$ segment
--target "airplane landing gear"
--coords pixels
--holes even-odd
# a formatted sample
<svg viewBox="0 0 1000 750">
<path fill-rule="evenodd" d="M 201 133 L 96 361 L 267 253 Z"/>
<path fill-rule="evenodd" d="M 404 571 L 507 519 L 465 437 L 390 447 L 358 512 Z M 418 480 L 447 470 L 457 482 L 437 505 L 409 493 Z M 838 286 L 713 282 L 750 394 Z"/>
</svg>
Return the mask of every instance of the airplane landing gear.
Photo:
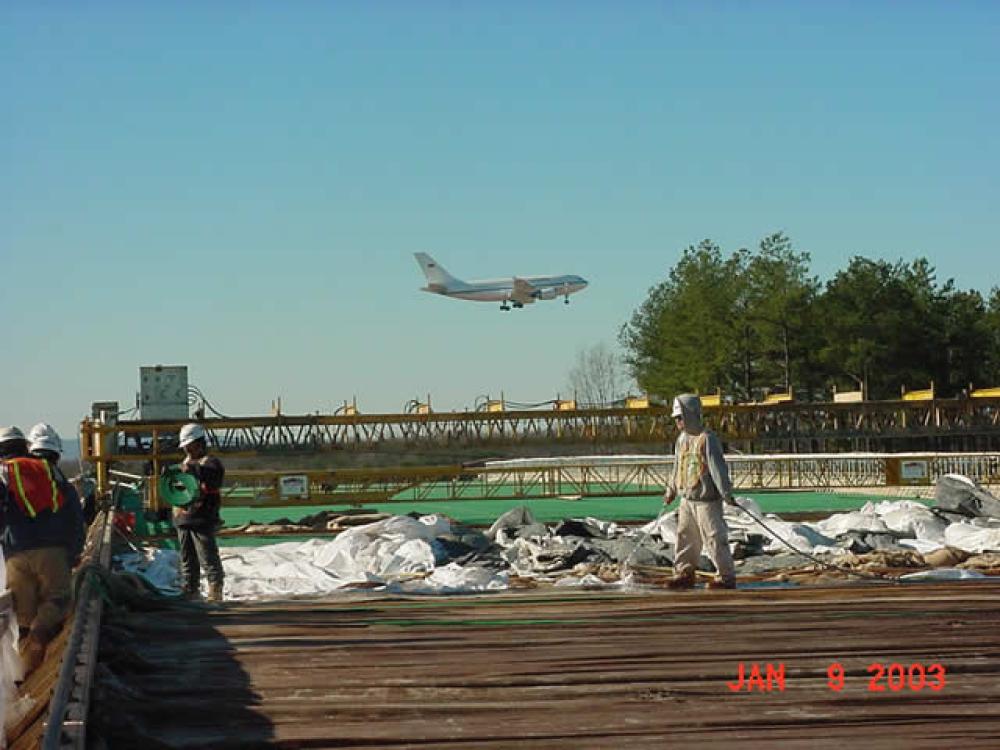
<svg viewBox="0 0 1000 750">
<path fill-rule="evenodd" d="M 506 302 L 501 302 L 500 309 L 503 311 L 508 311 L 511 309 L 507 304 Z"/>
<path fill-rule="evenodd" d="M 564 300 L 564 304 L 568 305 L 570 302 L 569 297 L 567 294 Z"/>
</svg>

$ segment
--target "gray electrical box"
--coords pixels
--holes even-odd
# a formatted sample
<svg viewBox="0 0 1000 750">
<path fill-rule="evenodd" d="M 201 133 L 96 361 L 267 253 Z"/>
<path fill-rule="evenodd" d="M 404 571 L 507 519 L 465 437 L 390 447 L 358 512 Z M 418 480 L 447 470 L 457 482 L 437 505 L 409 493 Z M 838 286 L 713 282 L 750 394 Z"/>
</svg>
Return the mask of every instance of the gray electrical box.
<svg viewBox="0 0 1000 750">
<path fill-rule="evenodd" d="M 140 367 L 140 396 L 139 407 L 141 420 L 187 420 L 189 415 L 188 394 L 188 375 L 186 366 L 158 366 Z"/>
<path fill-rule="evenodd" d="M 119 413 L 119 402 L 103 401 L 105 402 L 92 402 L 92 410 L 91 415 L 92 419 L 101 421 L 107 424 L 113 424 L 117 423 L 117 417 Z"/>
</svg>

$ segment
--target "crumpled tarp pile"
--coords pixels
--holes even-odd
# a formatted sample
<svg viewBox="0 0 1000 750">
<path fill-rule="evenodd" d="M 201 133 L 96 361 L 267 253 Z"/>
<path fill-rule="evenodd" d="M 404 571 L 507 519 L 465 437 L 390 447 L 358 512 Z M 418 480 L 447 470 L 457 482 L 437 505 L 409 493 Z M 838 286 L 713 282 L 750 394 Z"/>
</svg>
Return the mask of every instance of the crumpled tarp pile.
<svg viewBox="0 0 1000 750">
<path fill-rule="evenodd" d="M 544 583 L 560 586 L 627 587 L 637 583 L 636 571 L 662 570 L 673 565 L 678 511 L 665 512 L 642 527 L 628 527 L 595 518 L 570 518 L 553 525 L 538 522 L 527 507 L 517 507 L 501 515 L 485 533 L 438 515 L 357 518 L 361 525 L 347 525 L 334 539 L 320 538 L 247 548 L 222 548 L 221 553 L 226 575 L 225 598 L 239 600 L 328 594 L 347 589 L 365 588 L 396 592 L 433 594 L 483 592 Z M 933 507 L 907 500 L 870 502 L 858 510 L 835 514 L 817 522 L 792 522 L 764 513 L 752 498 L 737 498 L 738 505 L 724 508 L 739 577 L 765 578 L 794 570 L 826 575 L 821 566 L 798 553 L 805 553 L 852 570 L 876 572 L 888 570 L 936 568 L 930 578 L 955 579 L 1000 574 L 1000 501 L 965 477 L 950 475 L 939 480 Z M 169 550 L 120 555 L 121 567 L 140 574 L 165 592 L 177 592 L 177 554 Z M 294 525 L 328 528 L 332 518 L 316 516 Z M 713 572 L 712 563 L 703 556 L 698 569 Z"/>
</svg>

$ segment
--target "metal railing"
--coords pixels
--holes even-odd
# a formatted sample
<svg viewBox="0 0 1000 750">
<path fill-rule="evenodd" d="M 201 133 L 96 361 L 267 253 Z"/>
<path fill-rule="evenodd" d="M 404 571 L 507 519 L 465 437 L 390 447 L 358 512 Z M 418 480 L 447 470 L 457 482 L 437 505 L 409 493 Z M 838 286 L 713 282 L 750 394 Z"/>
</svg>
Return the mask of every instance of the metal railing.
<svg viewBox="0 0 1000 750">
<path fill-rule="evenodd" d="M 73 615 L 72 631 L 65 647 L 58 677 L 53 690 L 41 746 L 45 750 L 82 750 L 86 745 L 86 730 L 93 674 L 96 666 L 103 606 L 103 599 L 94 575 L 86 572 L 88 567 L 95 566 L 107 571 L 110 567 L 112 523 L 110 510 L 100 512 L 92 527 L 93 546 L 81 570 L 85 578 L 78 592 Z"/>
<path fill-rule="evenodd" d="M 354 504 L 399 501 L 555 498 L 570 496 L 613 497 L 653 495 L 661 493 L 673 470 L 673 456 L 598 456 L 582 458 L 528 459 L 490 462 L 483 466 L 444 465 L 440 466 L 300 471 L 288 470 L 248 471 L 229 471 L 223 501 L 225 506 L 268 506 Z M 943 474 L 960 473 L 986 485 L 1000 482 L 1000 453 L 827 454 L 756 456 L 726 456 L 734 486 L 740 490 L 822 490 L 931 484 Z"/>
<path fill-rule="evenodd" d="M 668 408 L 651 406 L 644 408 L 561 409 L 484 412 L 314 415 L 203 419 L 211 451 L 233 455 L 264 455 L 278 453 L 311 453 L 333 450 L 380 450 L 390 448 L 425 448 L 566 443 L 603 445 L 671 443 L 676 433 Z M 855 450 L 1000 450 L 1000 397 L 906 401 L 749 404 L 706 406 L 706 419 L 723 440 L 745 452 L 764 453 L 777 451 L 803 453 Z M 81 457 L 95 465 L 101 490 L 106 489 L 106 471 L 110 462 L 152 462 L 155 474 L 164 462 L 178 460 L 177 435 L 183 422 L 122 421 L 110 425 L 89 418 L 81 424 Z"/>
</svg>

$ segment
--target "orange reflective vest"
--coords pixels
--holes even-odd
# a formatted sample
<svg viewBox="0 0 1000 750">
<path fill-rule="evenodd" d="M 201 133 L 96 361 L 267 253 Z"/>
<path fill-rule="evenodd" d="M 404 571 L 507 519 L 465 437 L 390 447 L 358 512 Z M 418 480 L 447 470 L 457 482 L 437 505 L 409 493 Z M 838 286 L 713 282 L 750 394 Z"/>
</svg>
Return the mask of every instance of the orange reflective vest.
<svg viewBox="0 0 1000 750">
<path fill-rule="evenodd" d="M 28 517 L 34 518 L 41 512 L 47 510 L 58 511 L 64 501 L 50 465 L 47 460 L 30 457 L 20 457 L 7 460 L 3 462 L 6 469 L 8 490 L 10 495 Z"/>
</svg>

